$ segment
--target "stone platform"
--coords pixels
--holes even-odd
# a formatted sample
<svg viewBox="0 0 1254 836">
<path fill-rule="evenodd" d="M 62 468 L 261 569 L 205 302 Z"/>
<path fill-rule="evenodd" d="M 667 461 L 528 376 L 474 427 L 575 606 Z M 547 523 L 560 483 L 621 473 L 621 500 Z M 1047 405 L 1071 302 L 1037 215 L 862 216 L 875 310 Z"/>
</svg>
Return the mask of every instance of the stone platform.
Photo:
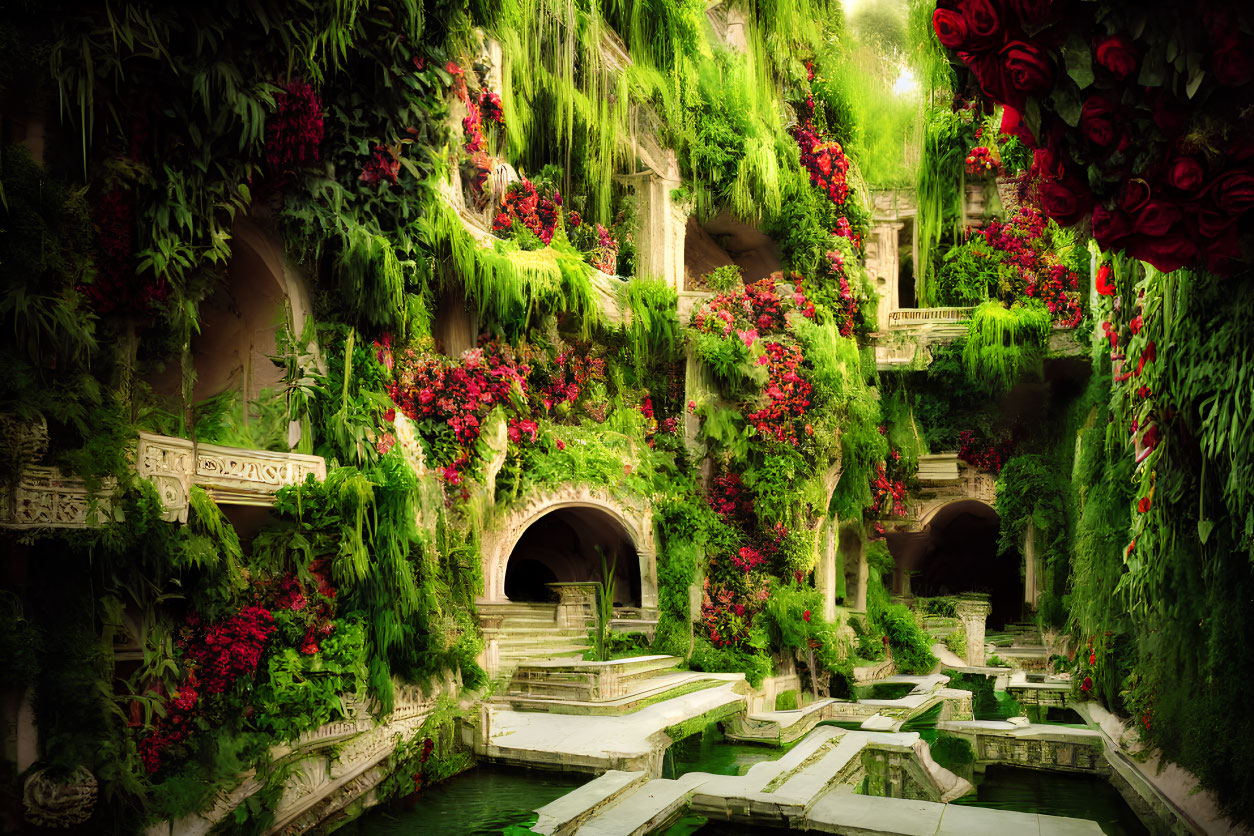
<svg viewBox="0 0 1254 836">
<path fill-rule="evenodd" d="M 745 710 L 747 685 L 742 674 L 700 674 L 708 687 L 655 703 L 623 715 L 555 713 L 550 711 L 523 711 L 483 705 L 475 742 L 476 753 L 491 762 L 592 773 L 613 769 L 660 774 L 662 757 L 673 741 L 705 728 L 709 723 L 726 721 Z"/>
</svg>

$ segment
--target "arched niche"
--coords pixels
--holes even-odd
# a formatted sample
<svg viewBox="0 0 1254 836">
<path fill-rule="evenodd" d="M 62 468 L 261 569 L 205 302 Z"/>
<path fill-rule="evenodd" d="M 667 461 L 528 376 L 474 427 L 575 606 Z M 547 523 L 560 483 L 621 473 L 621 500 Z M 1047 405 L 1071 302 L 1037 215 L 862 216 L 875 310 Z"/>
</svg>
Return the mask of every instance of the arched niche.
<svg viewBox="0 0 1254 836">
<path fill-rule="evenodd" d="M 485 587 L 484 602 L 503 602 L 511 600 L 506 591 L 507 579 L 511 588 L 536 590 L 546 582 L 600 580 L 601 562 L 595 547 L 619 557 L 614 568 L 620 594 L 615 597 L 628 606 L 657 609 L 656 551 L 651 512 L 644 504 L 637 506 L 612 498 L 608 494 L 586 488 L 574 488 L 536 497 L 520 509 L 515 510 L 485 531 L 481 546 Z M 540 578 L 517 574 L 529 565 Z M 510 563 L 515 563 L 515 571 L 510 573 Z"/>
<path fill-rule="evenodd" d="M 297 339 L 304 335 L 313 315 L 310 294 L 300 274 L 293 268 L 276 233 L 249 219 L 240 219 L 233 228 L 231 258 L 223 281 L 199 304 L 199 330 L 191 337 L 191 354 L 197 377 L 191 398 L 195 403 L 228 391 L 238 391 L 250 402 L 256 401 L 263 390 L 276 388 L 283 382 L 284 370 L 270 358 L 279 354 L 278 335 L 281 327 L 290 327 Z M 172 398 L 179 398 L 181 370 L 176 359 L 148 381 L 156 393 Z"/>
</svg>

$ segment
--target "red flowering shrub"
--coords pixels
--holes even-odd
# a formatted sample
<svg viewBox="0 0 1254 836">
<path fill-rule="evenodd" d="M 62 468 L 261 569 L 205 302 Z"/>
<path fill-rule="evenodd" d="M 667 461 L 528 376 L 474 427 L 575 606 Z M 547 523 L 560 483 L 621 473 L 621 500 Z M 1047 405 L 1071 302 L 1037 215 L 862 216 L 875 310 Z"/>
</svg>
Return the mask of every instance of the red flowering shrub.
<svg viewBox="0 0 1254 836">
<path fill-rule="evenodd" d="M 538 238 L 547 246 L 555 233 L 561 204 L 560 193 L 553 196 L 541 196 L 530 180 L 525 178 L 510 185 L 500 208 L 493 221 L 493 230 L 498 236 L 505 237 L 517 236 L 523 228 Z"/>
<path fill-rule="evenodd" d="M 324 135 L 322 104 L 317 94 L 306 81 L 294 80 L 286 85 L 285 92 L 276 97 L 276 110 L 266 121 L 265 160 L 271 171 L 279 172 L 311 164 L 319 161 L 319 148 Z"/>
<path fill-rule="evenodd" d="M 746 490 L 739 474 L 734 472 L 728 472 L 712 479 L 708 502 L 711 508 L 722 517 L 725 522 L 734 525 L 741 521 L 750 519 L 754 512 L 753 500 Z"/>
<path fill-rule="evenodd" d="M 408 417 L 424 426 L 424 435 L 443 436 L 447 442 L 441 459 L 445 480 L 455 485 L 460 483 L 465 468 L 472 460 L 475 442 L 479 439 L 481 421 L 498 404 L 509 405 L 511 391 L 516 390 L 525 397 L 528 389 L 527 378 L 528 367 L 515 362 L 511 353 L 492 342 L 464 353 L 459 362 L 433 354 L 419 354 L 411 349 L 403 353 L 397 366 L 396 376 L 389 393 L 399 409 Z"/>
<path fill-rule="evenodd" d="M 1013 452 L 1014 444 L 1013 439 L 1007 438 L 995 443 L 984 440 L 977 440 L 973 432 L 965 429 L 959 435 L 959 445 L 958 458 L 973 466 L 997 474 Z"/>
<path fill-rule="evenodd" d="M 848 198 L 849 189 L 846 177 L 850 164 L 839 143 L 822 140 L 815 132 L 808 121 L 793 128 L 792 133 L 800 149 L 802 166 L 807 169 L 812 183 L 820 189 L 836 205 L 843 205 Z"/>
<path fill-rule="evenodd" d="M 133 191 L 119 185 L 102 195 L 93 207 L 92 220 L 97 232 L 97 275 L 92 283 L 79 285 L 78 290 L 84 294 L 98 314 L 142 315 L 150 312 L 167 298 L 169 288 L 165 280 L 152 273 L 136 276 L 137 260 L 135 256 L 136 209 Z"/>
<path fill-rule="evenodd" d="M 1064 265 L 1056 264 L 1033 275 L 1028 279 L 1025 291 L 1027 296 L 1042 299 L 1051 313 L 1057 326 L 1067 328 L 1075 328 L 1084 316 L 1076 298 L 1071 295 L 1078 291 L 1078 276 Z"/>
<path fill-rule="evenodd" d="M 799 374 L 803 359 L 800 347 L 795 345 L 786 346 L 777 342 L 766 342 L 765 346 L 768 363 L 768 382 L 764 390 L 767 403 L 764 407 L 746 415 L 746 422 L 755 427 L 761 437 L 796 446 L 800 443 L 798 427 L 802 422 L 811 403 L 812 385 Z M 812 431 L 806 423 L 805 428 Z"/>
<path fill-rule="evenodd" d="M 965 160 L 967 174 L 974 176 L 984 176 L 1003 173 L 1000 162 L 987 146 L 978 146 L 969 153 Z"/>
<path fill-rule="evenodd" d="M 903 478 L 895 478 L 896 474 L 889 474 L 888 463 L 882 463 L 878 466 L 875 476 L 871 479 L 872 499 L 871 512 L 898 517 L 906 516 L 905 500 L 909 490 Z M 891 455 L 899 458 L 900 454 L 894 450 Z"/>
<path fill-rule="evenodd" d="M 372 155 L 363 168 L 358 180 L 376 188 L 381 182 L 386 181 L 396 185 L 398 179 L 400 164 L 398 153 L 394 148 L 384 145 L 375 145 Z"/>
</svg>

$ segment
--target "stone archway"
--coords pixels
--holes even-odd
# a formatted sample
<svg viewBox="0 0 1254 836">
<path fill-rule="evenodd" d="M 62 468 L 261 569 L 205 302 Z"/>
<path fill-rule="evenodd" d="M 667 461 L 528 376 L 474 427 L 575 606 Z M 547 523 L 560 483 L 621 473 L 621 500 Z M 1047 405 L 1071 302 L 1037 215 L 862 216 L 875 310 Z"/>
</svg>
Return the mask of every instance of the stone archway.
<svg viewBox="0 0 1254 836">
<path fill-rule="evenodd" d="M 888 543 L 895 561 L 894 592 L 900 594 L 916 594 L 928 597 L 969 593 L 988 593 L 991 606 L 990 622 L 998 626 L 1020 617 L 1023 592 L 1019 561 L 1005 559 L 998 551 L 1000 520 L 994 508 L 987 503 L 973 499 L 952 498 L 938 503 L 919 517 L 921 530 L 912 532 L 896 532 L 888 534 Z"/>
<path fill-rule="evenodd" d="M 511 559 L 534 560 L 545 566 L 560 580 L 590 580 L 600 576 L 599 557 L 584 553 L 582 562 L 573 559 L 579 550 L 590 551 L 593 545 L 611 541 L 617 536 L 634 552 L 638 574 L 631 577 L 631 591 L 635 592 L 635 577 L 639 580 L 638 593 L 631 602 L 646 610 L 655 610 L 658 606 L 655 538 L 651 511 L 647 505 L 626 502 L 594 489 L 573 487 L 536 497 L 487 528 L 481 544 L 485 588 L 482 603 L 507 603 L 506 585 Z M 548 554 L 541 556 L 534 550 L 539 544 L 535 535 L 528 537 L 528 531 L 538 524 L 544 526 L 557 538 Z M 621 565 L 615 576 L 622 577 L 627 567 Z M 578 575 L 588 569 L 587 578 Z M 559 542 L 564 535 L 568 542 Z"/>
</svg>

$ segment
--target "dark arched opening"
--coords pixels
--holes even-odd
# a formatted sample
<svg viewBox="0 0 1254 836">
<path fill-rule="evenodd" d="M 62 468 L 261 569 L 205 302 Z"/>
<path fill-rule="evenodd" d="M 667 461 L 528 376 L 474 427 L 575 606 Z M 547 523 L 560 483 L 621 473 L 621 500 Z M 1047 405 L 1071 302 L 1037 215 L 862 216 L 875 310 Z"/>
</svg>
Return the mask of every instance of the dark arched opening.
<svg viewBox="0 0 1254 836">
<path fill-rule="evenodd" d="M 641 606 L 641 583 L 638 553 L 628 533 L 620 523 L 605 511 L 592 507 L 568 507 L 555 510 L 538 519 L 528 527 L 513 548 L 506 567 L 504 589 L 507 599 L 519 602 L 553 600 L 547 584 L 557 582 L 600 582 L 602 577 L 602 554 L 607 565 L 612 565 L 615 582 L 614 604 L 622 606 Z"/>
<path fill-rule="evenodd" d="M 910 575 L 910 590 L 915 596 L 932 597 L 975 592 L 988 594 L 991 608 L 987 624 L 994 629 L 1001 629 L 1008 623 L 1017 621 L 1022 616 L 1023 584 L 1019 560 L 1017 555 L 998 553 L 1000 522 L 995 510 L 982 502 L 970 500 L 952 503 L 939 510 L 925 531 L 894 543 L 890 535 L 890 541 L 899 570 Z"/>
</svg>

